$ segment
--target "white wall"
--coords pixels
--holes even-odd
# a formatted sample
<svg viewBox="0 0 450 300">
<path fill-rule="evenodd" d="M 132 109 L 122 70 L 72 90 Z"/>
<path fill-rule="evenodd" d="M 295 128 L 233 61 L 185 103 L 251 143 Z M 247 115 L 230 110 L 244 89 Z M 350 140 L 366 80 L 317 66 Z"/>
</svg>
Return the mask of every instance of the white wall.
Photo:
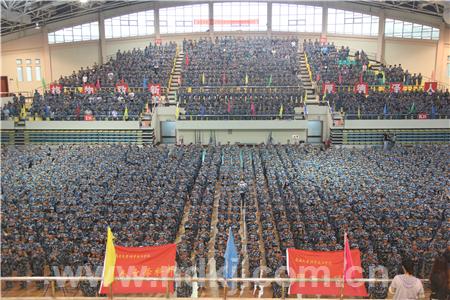
<svg viewBox="0 0 450 300">
<path fill-rule="evenodd" d="M 439 119 L 437 120 L 346 120 L 344 127 L 346 129 L 443 129 L 450 129 L 450 119 Z"/>
<path fill-rule="evenodd" d="M 87 42 L 50 45 L 50 54 L 52 70 L 52 80 L 57 80 L 62 75 L 70 75 L 74 71 L 78 71 L 81 67 L 86 68 L 87 66 L 91 66 L 95 63 L 99 63 L 99 52 L 98 41 L 91 41 Z"/>
<path fill-rule="evenodd" d="M 386 64 L 391 65 L 397 64 L 402 64 L 403 68 L 408 70 L 413 73 L 417 73 L 421 72 L 423 76 L 431 77 L 431 73 L 435 69 L 435 65 L 437 42 L 435 41 L 414 40 L 406 39 L 393 39 L 387 38 L 385 45 L 385 56 Z"/>
</svg>

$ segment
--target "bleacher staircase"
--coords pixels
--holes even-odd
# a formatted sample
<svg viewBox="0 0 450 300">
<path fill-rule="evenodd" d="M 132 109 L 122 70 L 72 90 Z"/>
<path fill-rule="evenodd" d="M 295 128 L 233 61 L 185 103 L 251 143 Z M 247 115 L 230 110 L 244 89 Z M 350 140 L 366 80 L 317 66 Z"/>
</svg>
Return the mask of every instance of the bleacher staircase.
<svg viewBox="0 0 450 300">
<path fill-rule="evenodd" d="M 168 98 L 168 102 L 171 106 L 176 104 L 176 99 L 175 97 L 178 92 L 179 88 L 179 83 L 181 75 L 181 70 L 184 57 L 184 53 L 182 49 L 181 49 L 176 58 L 175 66 L 171 75 L 171 81 L 169 85 Z"/>
<path fill-rule="evenodd" d="M 319 103 L 318 96 L 317 96 L 307 68 L 307 64 L 305 58 L 305 53 L 304 53 L 301 45 L 300 44 L 298 52 L 299 56 L 300 70 L 299 78 L 302 82 L 304 88 L 307 94 L 306 104 L 315 104 Z M 301 96 L 304 97 L 304 95 Z"/>
</svg>

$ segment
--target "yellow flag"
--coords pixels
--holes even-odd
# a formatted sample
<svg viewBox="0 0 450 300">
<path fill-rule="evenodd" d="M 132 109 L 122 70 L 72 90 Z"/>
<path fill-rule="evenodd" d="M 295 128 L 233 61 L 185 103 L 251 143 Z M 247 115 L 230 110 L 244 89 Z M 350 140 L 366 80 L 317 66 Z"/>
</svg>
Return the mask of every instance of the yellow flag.
<svg viewBox="0 0 450 300">
<path fill-rule="evenodd" d="M 103 273 L 102 278 L 103 276 L 103 285 L 104 287 L 108 287 L 114 280 L 114 272 L 116 260 L 116 254 L 114 244 L 114 237 L 110 227 L 108 227 L 107 234 L 107 239 L 105 255 Z"/>
<path fill-rule="evenodd" d="M 248 75 L 246 72 L 245 79 L 245 85 L 248 85 L 249 80 Z"/>
<path fill-rule="evenodd" d="M 279 116 L 281 119 L 283 115 L 283 111 L 284 109 L 283 104 L 281 104 L 279 112 Z"/>
<path fill-rule="evenodd" d="M 179 104 L 177 102 L 176 106 L 175 117 L 176 115 L 176 120 L 178 120 L 180 112 Z"/>
<path fill-rule="evenodd" d="M 305 90 L 303 101 L 303 103 L 306 103 L 307 99 L 307 91 Z"/>
<path fill-rule="evenodd" d="M 125 120 L 129 119 L 128 118 L 128 109 L 126 105 L 123 116 L 124 121 Z"/>
<path fill-rule="evenodd" d="M 204 86 L 205 82 L 205 75 L 206 74 L 202 73 L 202 83 Z"/>
</svg>

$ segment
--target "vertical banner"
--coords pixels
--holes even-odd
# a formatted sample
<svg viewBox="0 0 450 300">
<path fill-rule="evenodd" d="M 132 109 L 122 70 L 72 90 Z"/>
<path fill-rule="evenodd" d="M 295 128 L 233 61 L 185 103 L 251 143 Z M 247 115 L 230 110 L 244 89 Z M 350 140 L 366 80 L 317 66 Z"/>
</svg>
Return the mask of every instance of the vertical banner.
<svg viewBox="0 0 450 300">
<path fill-rule="evenodd" d="M 390 85 L 390 92 L 393 93 L 399 93 L 403 91 L 403 83 L 399 82 L 391 82 Z"/>
<path fill-rule="evenodd" d="M 436 92 L 437 90 L 437 82 L 425 82 L 424 85 L 424 91 L 430 94 L 432 94 Z"/>
<path fill-rule="evenodd" d="M 153 96 L 161 96 L 161 85 L 159 84 L 148 84 L 148 90 L 152 95 Z"/>
<path fill-rule="evenodd" d="M 336 86 L 334 82 L 324 82 L 322 85 L 322 90 L 323 94 L 335 94 L 336 90 Z"/>
<path fill-rule="evenodd" d="M 85 94 L 94 94 L 95 92 L 95 88 L 94 84 L 83 84 L 82 89 L 82 93 Z"/>
<path fill-rule="evenodd" d="M 287 254 L 288 274 L 290 278 L 323 278 L 344 279 L 344 251 L 311 251 L 292 249 L 287 249 Z M 337 282 L 300 282 L 291 284 L 289 290 L 289 294 L 316 295 L 325 295 L 340 296 L 342 291 L 344 296 L 359 297 L 363 297 L 367 296 L 367 291 L 363 282 L 355 282 L 350 279 L 347 279 L 342 290 L 341 283 Z M 358 279 L 362 278 L 362 270 L 361 266 L 360 253 L 358 249 L 354 249 L 350 251 L 354 266 L 347 271 L 346 278 L 354 278 Z"/>
<path fill-rule="evenodd" d="M 129 247 L 115 246 L 116 258 L 115 266 L 114 270 L 115 278 L 120 277 L 149 277 L 174 278 L 176 251 L 176 244 L 167 244 L 167 245 L 144 247 Z M 129 281 L 115 280 L 112 284 L 112 291 L 114 295 L 134 294 L 165 293 L 167 288 L 167 283 L 169 286 L 169 292 L 173 294 L 174 288 L 173 281 L 169 282 L 157 281 L 141 281 L 135 280 Z M 103 287 L 103 281 L 100 290 L 100 294 L 109 294 L 109 287 Z"/>
<path fill-rule="evenodd" d="M 58 95 L 62 93 L 63 89 L 61 84 L 50 84 L 50 90 L 51 94 L 56 95 L 54 94 L 58 94 Z"/>
<path fill-rule="evenodd" d="M 124 83 L 119 83 L 121 84 L 116 84 L 116 91 L 123 94 L 128 93 L 128 88 L 129 90 L 128 84 Z"/>
<path fill-rule="evenodd" d="M 368 95 L 369 91 L 369 87 L 368 83 L 361 82 L 356 84 L 355 83 L 354 92 L 357 94 L 365 93 L 363 94 Z"/>
</svg>

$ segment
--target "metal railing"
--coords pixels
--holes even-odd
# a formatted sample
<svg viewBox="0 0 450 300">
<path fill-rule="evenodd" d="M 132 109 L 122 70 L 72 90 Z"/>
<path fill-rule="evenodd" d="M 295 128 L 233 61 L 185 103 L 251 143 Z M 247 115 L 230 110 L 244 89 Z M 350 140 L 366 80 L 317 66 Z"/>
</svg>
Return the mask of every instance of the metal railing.
<svg viewBox="0 0 450 300">
<path fill-rule="evenodd" d="M 239 283 L 246 284 L 250 283 L 261 284 L 265 283 L 266 284 L 275 283 L 280 285 L 282 294 L 280 298 L 285 299 L 286 297 L 286 288 L 288 288 L 291 283 L 336 283 L 336 286 L 342 286 L 344 279 L 342 278 L 232 278 L 228 279 L 224 278 L 188 277 L 117 277 L 114 281 L 135 281 L 139 282 L 143 281 L 152 282 L 162 282 L 163 287 L 165 287 L 165 297 L 170 299 L 170 282 L 176 283 L 180 283 L 184 282 L 189 283 L 218 283 L 222 284 L 223 294 L 222 298 L 226 300 L 228 291 L 228 283 Z M 100 277 L 65 277 L 41 276 L 39 277 L 0 277 L 0 282 L 5 282 L 44 281 L 50 283 L 51 291 L 51 297 L 56 298 L 56 283 L 63 287 L 67 281 L 71 282 L 90 281 L 100 282 L 104 278 Z M 360 279 L 352 279 L 351 283 L 382 283 L 387 284 L 392 281 L 392 279 L 382 278 L 364 278 Z M 112 300 L 114 290 L 110 289 L 110 297 Z M 429 279 L 420 279 L 424 283 L 428 283 Z"/>
<path fill-rule="evenodd" d="M 294 119 L 295 114 L 283 114 L 281 118 L 278 114 L 256 115 L 241 115 L 243 114 L 227 115 L 183 115 L 178 116 L 178 120 L 182 121 L 187 120 L 195 121 L 202 120 L 208 121 L 211 120 L 274 120 L 278 119 L 283 120 L 290 120 Z"/>
<path fill-rule="evenodd" d="M 351 113 L 345 113 L 344 115 L 346 120 L 370 119 L 373 120 L 406 120 L 411 119 L 418 120 L 441 119 L 448 119 L 450 116 L 445 114 L 436 114 L 433 116 L 429 114 L 428 113 L 427 118 L 423 119 L 419 118 L 420 113 L 412 114 L 390 114 L 384 115 L 383 113 L 377 114 L 371 114 L 363 113 L 359 114 Z"/>
</svg>

